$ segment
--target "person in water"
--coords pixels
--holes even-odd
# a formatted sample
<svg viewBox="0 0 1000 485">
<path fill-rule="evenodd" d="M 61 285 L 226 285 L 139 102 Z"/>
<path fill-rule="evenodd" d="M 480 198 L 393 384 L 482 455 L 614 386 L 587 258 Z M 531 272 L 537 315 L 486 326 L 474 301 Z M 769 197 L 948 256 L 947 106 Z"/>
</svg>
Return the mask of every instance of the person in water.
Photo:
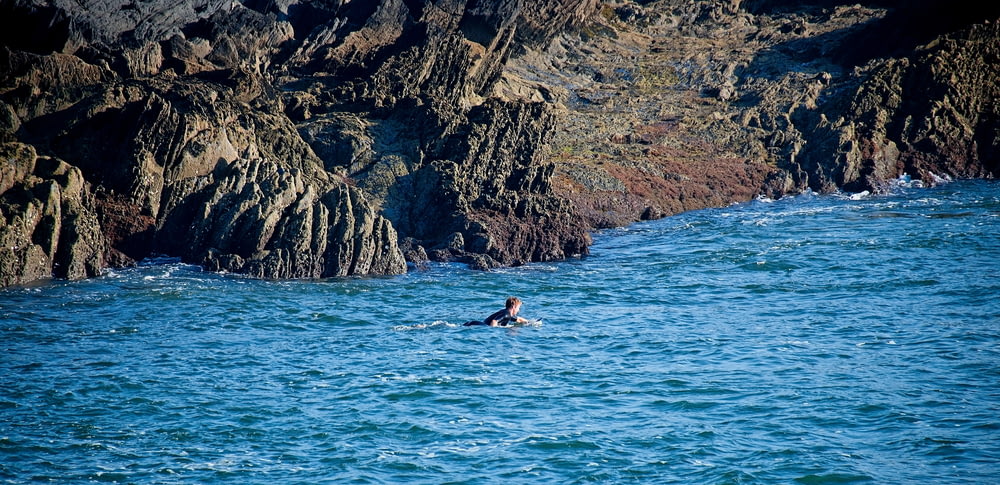
<svg viewBox="0 0 1000 485">
<path fill-rule="evenodd" d="M 516 323 L 527 323 L 529 320 L 517 316 L 523 301 L 516 297 L 508 297 L 505 303 L 505 308 L 494 313 L 482 321 L 470 321 L 465 323 L 464 326 L 471 326 L 482 325 L 494 327 L 499 326 L 507 326 Z"/>
</svg>

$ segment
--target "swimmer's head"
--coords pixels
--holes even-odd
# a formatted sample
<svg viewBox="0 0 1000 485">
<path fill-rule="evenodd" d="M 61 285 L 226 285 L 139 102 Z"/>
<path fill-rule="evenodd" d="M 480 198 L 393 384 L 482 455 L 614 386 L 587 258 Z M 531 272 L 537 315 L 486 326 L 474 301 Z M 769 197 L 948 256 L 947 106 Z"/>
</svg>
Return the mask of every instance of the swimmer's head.
<svg viewBox="0 0 1000 485">
<path fill-rule="evenodd" d="M 517 307 L 521 307 L 522 301 L 517 297 L 508 297 L 505 303 L 505 309 L 511 310 Z"/>
</svg>

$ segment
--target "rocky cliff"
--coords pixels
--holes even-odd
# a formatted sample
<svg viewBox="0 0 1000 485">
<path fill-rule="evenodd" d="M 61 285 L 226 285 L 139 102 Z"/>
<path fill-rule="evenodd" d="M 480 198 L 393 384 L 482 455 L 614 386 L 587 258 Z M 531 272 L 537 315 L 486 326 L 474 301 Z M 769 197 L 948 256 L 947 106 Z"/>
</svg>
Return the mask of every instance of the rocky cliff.
<svg viewBox="0 0 1000 485">
<path fill-rule="evenodd" d="M 955 6 L 928 0 L 901 9 L 888 2 L 681 1 L 507 0 L 238 1 L 2 0 L 0 12 L 0 286 L 48 278 L 84 278 L 155 255 L 173 256 L 209 268 L 273 279 L 404 273 L 408 262 L 459 260 L 481 269 L 586 255 L 590 231 L 697 208 L 805 190 L 879 190 L 905 172 L 930 184 L 944 177 L 996 177 L 999 171 L 1000 7 Z"/>
<path fill-rule="evenodd" d="M 997 177 L 1000 166 L 998 155 L 999 8 L 951 5 L 943 2 L 918 2 L 896 10 L 885 1 L 867 5 L 843 2 L 654 2 L 606 4 L 592 23 L 580 32 L 583 42 L 565 34 L 542 51 L 535 51 L 511 62 L 509 70 L 522 79 L 537 79 L 569 109 L 554 135 L 547 158 L 556 165 L 555 192 L 573 201 L 577 212 L 597 227 L 615 226 L 641 219 L 749 199 L 758 195 L 775 197 L 808 189 L 816 191 L 881 191 L 904 173 L 930 184 L 948 177 Z"/>
</svg>

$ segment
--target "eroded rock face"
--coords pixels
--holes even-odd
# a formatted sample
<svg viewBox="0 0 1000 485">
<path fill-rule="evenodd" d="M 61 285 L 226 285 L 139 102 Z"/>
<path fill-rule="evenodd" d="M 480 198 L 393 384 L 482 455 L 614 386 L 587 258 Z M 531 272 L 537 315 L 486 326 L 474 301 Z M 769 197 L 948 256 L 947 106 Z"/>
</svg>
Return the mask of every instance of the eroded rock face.
<svg viewBox="0 0 1000 485">
<path fill-rule="evenodd" d="M 556 165 L 555 191 L 573 201 L 578 213 L 600 228 L 702 207 L 726 204 L 762 195 L 776 197 L 809 189 L 820 192 L 883 190 L 904 173 L 931 185 L 943 177 L 997 177 L 997 24 L 1000 8 L 925 1 L 906 9 L 888 9 L 881 3 L 777 2 L 634 2 L 603 8 L 594 22 L 580 33 L 590 40 L 582 45 L 566 34 L 549 46 L 512 59 L 499 88 L 506 97 L 560 100 L 567 108 L 567 115 L 555 128 L 546 158 Z M 927 21 L 932 11 L 941 21 Z"/>
<path fill-rule="evenodd" d="M 258 159 L 241 161 L 220 168 L 212 174 L 191 182 L 196 188 L 171 211 L 157 231 L 156 252 L 180 255 L 188 260 L 199 261 L 211 270 L 221 270 L 269 278 L 308 278 L 365 274 L 397 274 L 405 271 L 405 262 L 397 244 L 397 233 L 386 219 L 374 213 L 360 190 L 342 183 L 322 183 L 295 169 L 289 170 L 276 163 Z"/>
<path fill-rule="evenodd" d="M 98 275 L 103 261 L 116 266 L 131 264 L 154 253 L 173 255 L 210 268 L 273 278 L 322 277 L 356 274 L 397 274 L 406 270 L 391 223 L 374 212 L 361 192 L 346 185 L 342 178 L 329 173 L 277 106 L 266 101 L 252 105 L 245 102 L 260 83 L 253 74 L 221 72 L 226 76 L 207 79 L 171 76 L 100 83 L 90 78 L 74 78 L 79 99 L 64 104 L 22 103 L 37 108 L 16 113 L 18 137 L 76 165 L 65 169 L 90 183 L 76 190 L 86 197 L 90 225 L 50 224 L 9 236 L 22 238 L 52 230 L 51 238 L 80 246 L 81 250 L 67 249 L 69 256 L 83 250 L 85 243 L 99 249 L 98 259 L 81 272 L 79 258 L 57 255 L 55 246 L 11 244 L 22 252 L 8 267 L 24 266 L 32 269 L 6 283 L 18 283 L 52 275 L 74 277 Z M 10 221 L 8 228 L 39 223 L 33 215 L 53 211 L 59 194 L 20 206 L 26 220 Z M 42 66 L 28 70 L 43 77 L 60 70 L 62 54 L 55 57 L 37 56 Z M 78 235 L 84 228 L 99 236 L 95 244 Z M 13 199 L 15 192 L 9 186 L 3 193 Z M 35 183 L 24 190 L 40 191 Z M 59 213 L 48 218 L 59 221 Z"/>
<path fill-rule="evenodd" d="M 102 269 L 105 240 L 100 230 L 87 183 L 79 170 L 57 159 L 38 156 L 31 146 L 12 142 L 0 145 L 0 218 L 0 285 L 5 286 L 28 283 L 32 281 L 54 277 L 79 279 L 98 275 Z"/>
<path fill-rule="evenodd" d="M 917 47 L 908 57 L 873 60 L 848 72 L 834 70 L 836 76 L 825 71 L 813 76 L 801 74 L 785 83 L 777 83 L 770 89 L 783 91 L 746 110 L 753 124 L 771 130 L 761 140 L 773 152 L 772 159 L 785 173 L 782 177 L 788 187 L 806 187 L 819 191 L 881 191 L 905 173 L 932 186 L 943 178 L 994 178 L 998 175 L 997 124 L 1000 96 L 998 52 L 999 26 L 994 22 L 975 25 Z M 798 101 L 781 101 L 795 98 L 791 90 L 798 86 Z M 778 195 L 787 187 L 776 188 Z"/>
<path fill-rule="evenodd" d="M 0 82 L 3 139 L 33 154 L 22 159 L 59 160 L 61 171 L 75 174 L 81 188 L 71 192 L 84 200 L 89 232 L 74 226 L 77 209 L 61 202 L 62 194 L 27 162 L 13 164 L 3 191 L 10 216 L 5 226 L 13 254 L 4 268 L 6 286 L 52 275 L 95 275 L 104 264 L 123 266 L 153 254 L 173 255 L 209 268 L 274 278 L 403 273 L 406 268 L 394 223 L 401 224 L 424 245 L 434 246 L 448 234 L 438 224 L 474 235 L 479 255 L 466 257 L 486 267 L 585 252 L 586 227 L 578 223 L 545 241 L 541 249 L 510 248 L 500 232 L 474 224 L 474 209 L 496 211 L 497 225 L 518 222 L 510 208 L 482 203 L 421 214 L 405 201 L 456 191 L 436 168 L 456 163 L 478 172 L 455 182 L 469 195 L 482 190 L 474 185 L 492 178 L 509 193 L 527 175 L 537 179 L 534 154 L 548 126 L 530 118 L 548 108 L 494 102 L 488 113 L 500 115 L 505 124 L 473 114 L 487 98 L 512 49 L 518 27 L 534 43 L 586 19 L 596 2 L 575 0 L 540 9 L 521 1 L 383 2 L 210 2 L 206 3 L 54 2 L 50 6 L 6 1 Z M 502 158 L 483 168 L 465 152 L 469 143 L 454 133 L 477 133 L 477 145 L 494 139 L 489 130 L 502 131 L 503 151 L 483 154 Z M 76 252 L 56 247 L 60 239 L 97 253 L 85 272 L 55 269 L 57 264 L 78 268 Z M 25 25 L 51 27 L 47 38 L 33 38 Z M 429 114 L 416 128 L 399 124 Z M 544 191 L 532 196 L 544 203 Z"/>
<path fill-rule="evenodd" d="M 803 190 L 878 190 L 904 172 L 931 183 L 939 177 L 997 177 L 998 163 L 999 6 L 953 6 L 938 0 L 922 0 L 912 8 L 889 9 L 884 2 L 686 1 L 509 0 L 233 1 L 176 2 L 3 0 L 0 4 L 0 286 L 53 277 L 83 278 L 161 253 L 209 268 L 269 278 L 306 278 L 406 272 L 406 262 L 458 260 L 483 269 L 587 254 L 590 230 L 768 195 L 774 197 Z M 920 12 L 933 12 L 939 22 L 928 23 Z"/>
<path fill-rule="evenodd" d="M 309 77 L 295 78 L 285 86 L 307 86 L 303 89 L 285 89 L 287 112 L 330 170 L 351 176 L 406 239 L 414 254 L 427 255 L 436 260 L 461 260 L 485 268 L 586 254 L 590 227 L 572 215 L 569 201 L 556 195 L 549 184 L 553 168 L 538 157 L 555 122 L 555 106 L 544 103 L 493 97 L 493 91 L 512 52 L 520 46 L 544 42 L 567 27 L 583 22 L 595 10 L 596 2 L 575 0 L 562 2 L 384 2 L 372 12 L 348 11 L 345 20 L 312 27 L 309 40 L 293 52 L 287 64 L 289 72 L 309 72 Z M 457 233 L 465 243 L 453 244 Z M 353 21 L 355 15 L 366 18 L 365 22 Z"/>
<path fill-rule="evenodd" d="M 997 122 L 1000 118 L 1000 22 L 974 26 L 960 33 L 945 36 L 918 50 L 912 57 L 892 60 L 874 66 L 850 99 L 849 107 L 827 128 L 837 135 L 838 146 L 831 150 L 833 183 L 848 190 L 877 190 L 887 181 L 906 173 L 930 183 L 937 177 L 968 178 L 985 178 L 1000 175 L 1000 129 Z M 820 150 L 811 150 L 808 155 L 814 159 L 820 157 Z"/>
</svg>

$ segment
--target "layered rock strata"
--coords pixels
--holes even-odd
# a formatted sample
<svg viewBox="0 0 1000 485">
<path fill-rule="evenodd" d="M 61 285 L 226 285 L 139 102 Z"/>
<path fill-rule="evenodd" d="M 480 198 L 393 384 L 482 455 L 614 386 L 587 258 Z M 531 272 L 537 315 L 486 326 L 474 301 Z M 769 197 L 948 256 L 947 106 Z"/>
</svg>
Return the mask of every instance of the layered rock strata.
<svg viewBox="0 0 1000 485">
<path fill-rule="evenodd" d="M 210 269 L 270 278 L 299 278 L 402 273 L 409 263 L 458 260 L 482 269 L 586 255 L 590 231 L 698 208 L 807 190 L 879 190 L 904 173 L 931 183 L 943 177 L 994 177 L 998 175 L 999 8 L 954 5 L 925 0 L 903 10 L 884 3 L 750 1 L 444 0 L 177 2 L 3 0 L 0 14 L 0 286 L 54 277 L 84 278 L 155 255 L 170 255 Z"/>
</svg>

